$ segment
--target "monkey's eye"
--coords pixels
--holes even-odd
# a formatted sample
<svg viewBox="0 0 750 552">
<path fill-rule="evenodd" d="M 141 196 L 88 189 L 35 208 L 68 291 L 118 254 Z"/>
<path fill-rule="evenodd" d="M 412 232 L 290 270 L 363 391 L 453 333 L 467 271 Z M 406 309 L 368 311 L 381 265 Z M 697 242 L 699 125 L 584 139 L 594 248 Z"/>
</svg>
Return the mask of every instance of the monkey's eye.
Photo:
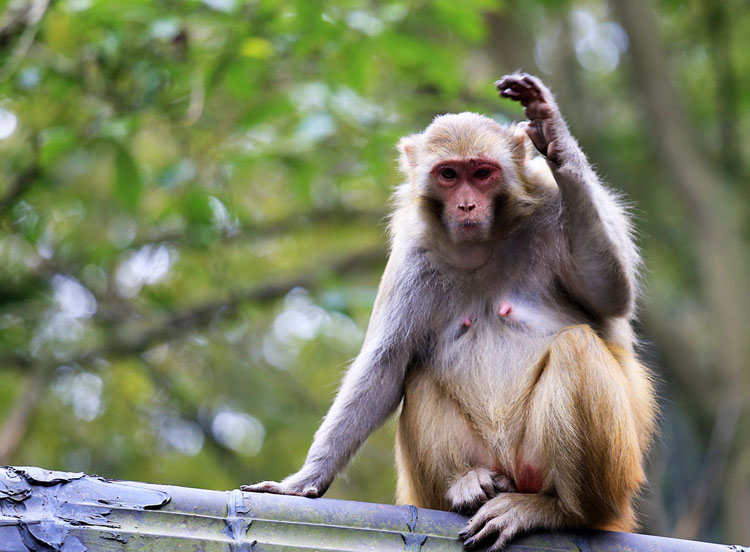
<svg viewBox="0 0 750 552">
<path fill-rule="evenodd" d="M 444 167 L 446 168 L 441 169 L 440 174 L 441 177 L 446 180 L 451 180 L 456 178 L 457 177 L 457 173 L 454 169 L 449 167 Z"/>
<path fill-rule="evenodd" d="M 490 170 L 489 170 L 485 168 L 481 168 L 483 169 L 479 169 L 474 173 L 474 177 L 478 179 L 484 179 L 489 177 L 491 173 Z"/>
</svg>

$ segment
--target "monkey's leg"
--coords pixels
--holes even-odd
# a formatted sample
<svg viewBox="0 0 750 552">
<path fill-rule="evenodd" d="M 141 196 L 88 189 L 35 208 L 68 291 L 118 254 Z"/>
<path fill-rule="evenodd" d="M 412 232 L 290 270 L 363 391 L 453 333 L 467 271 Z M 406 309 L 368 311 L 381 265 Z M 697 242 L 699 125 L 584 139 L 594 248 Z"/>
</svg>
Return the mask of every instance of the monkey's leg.
<svg viewBox="0 0 750 552">
<path fill-rule="evenodd" d="M 396 447 L 396 459 L 398 475 L 397 502 L 401 504 L 411 504 L 421 507 L 446 510 L 473 511 L 505 485 L 503 477 L 487 468 L 494 465 L 492 457 L 454 401 L 444 394 L 440 386 L 428 375 L 423 372 L 408 378 L 398 429 Z"/>
<path fill-rule="evenodd" d="M 534 494 L 504 493 L 490 500 L 478 511 L 461 535 L 468 547 L 495 534 L 497 539 L 490 550 L 500 550 L 516 534 L 541 529 L 551 530 L 564 528 L 585 527 L 632 530 L 634 523 L 630 501 L 633 493 L 644 480 L 641 451 L 629 383 L 621 366 L 605 344 L 588 326 L 574 326 L 560 331 L 539 367 L 540 373 L 530 396 L 524 437 L 518 449 L 514 477 L 519 488 L 533 488 Z"/>
</svg>

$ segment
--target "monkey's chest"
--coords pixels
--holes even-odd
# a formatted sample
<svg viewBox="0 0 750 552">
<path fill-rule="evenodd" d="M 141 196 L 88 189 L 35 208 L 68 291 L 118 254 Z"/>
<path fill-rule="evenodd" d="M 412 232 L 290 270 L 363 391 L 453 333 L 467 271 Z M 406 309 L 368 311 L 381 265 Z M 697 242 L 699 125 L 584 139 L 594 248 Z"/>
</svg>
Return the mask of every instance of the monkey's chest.
<svg viewBox="0 0 750 552">
<path fill-rule="evenodd" d="M 551 310 L 512 299 L 502 299 L 450 321 L 437 337 L 430 364 L 433 375 L 452 396 L 478 429 L 494 442 L 510 442 L 518 425 L 516 413 L 524 411 L 520 401 L 525 401 L 535 377 L 535 370 L 560 328 L 575 323 Z"/>
<path fill-rule="evenodd" d="M 522 370 L 528 361 L 533 361 L 549 344 L 559 330 L 565 326 L 577 323 L 574 319 L 542 304 L 536 304 L 514 297 L 503 296 L 498 299 L 485 301 L 466 306 L 461 313 L 446 320 L 437 337 L 436 352 L 441 369 L 450 371 L 450 367 L 456 365 L 462 368 L 469 368 L 471 373 L 488 369 L 493 373 Z"/>
<path fill-rule="evenodd" d="M 493 402 L 497 401 L 499 395 L 516 392 L 510 388 L 514 383 L 523 381 L 525 374 L 530 373 L 548 348 L 557 331 L 532 331 L 516 320 L 508 320 L 498 321 L 490 319 L 481 320 L 475 318 L 445 332 L 438 338 L 431 363 L 437 377 L 454 388 L 470 389 L 481 394 L 494 397 Z"/>
</svg>

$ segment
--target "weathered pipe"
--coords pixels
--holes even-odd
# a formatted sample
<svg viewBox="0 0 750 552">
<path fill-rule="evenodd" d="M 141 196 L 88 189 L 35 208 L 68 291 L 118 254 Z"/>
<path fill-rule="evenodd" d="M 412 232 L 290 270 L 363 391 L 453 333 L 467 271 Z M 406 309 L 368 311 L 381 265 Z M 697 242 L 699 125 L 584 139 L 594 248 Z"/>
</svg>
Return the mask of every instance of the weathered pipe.
<svg viewBox="0 0 750 552">
<path fill-rule="evenodd" d="M 466 521 L 465 517 L 453 513 L 398 506 L 325 499 L 312 499 L 230 491 L 217 491 L 113 480 L 81 473 L 56 472 L 33 467 L 1 467 L 0 472 L 0 552 L 57 551 L 65 552 L 155 550 L 167 552 L 180 550 L 263 552 L 298 550 L 363 551 L 464 551 L 457 535 Z M 515 540 L 508 550 L 514 552 L 537 550 L 583 552 L 626 551 L 729 552 L 750 549 L 634 534 L 586 531 L 573 533 L 529 535 Z"/>
</svg>

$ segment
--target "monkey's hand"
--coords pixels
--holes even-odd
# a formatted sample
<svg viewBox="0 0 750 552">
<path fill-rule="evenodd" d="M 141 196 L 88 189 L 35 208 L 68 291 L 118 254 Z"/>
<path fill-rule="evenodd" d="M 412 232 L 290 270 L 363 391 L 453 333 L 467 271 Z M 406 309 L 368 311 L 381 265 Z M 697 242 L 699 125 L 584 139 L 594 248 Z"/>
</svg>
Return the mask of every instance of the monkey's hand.
<svg viewBox="0 0 750 552">
<path fill-rule="evenodd" d="M 241 491 L 289 495 L 294 496 L 300 496 L 310 498 L 317 498 L 323 495 L 326 491 L 330 483 L 323 483 L 320 478 L 303 476 L 301 471 L 290 476 L 280 482 L 266 481 L 250 485 L 244 485 L 240 487 Z"/>
<path fill-rule="evenodd" d="M 561 165 L 560 147 L 569 132 L 550 90 L 537 78 L 525 73 L 508 75 L 495 82 L 495 86 L 501 96 L 520 102 L 524 107 L 524 111 L 529 121 L 526 127 L 526 132 L 539 152 L 557 165 Z"/>
<path fill-rule="evenodd" d="M 512 481 L 506 476 L 497 473 L 483 467 L 471 469 L 455 480 L 449 488 L 447 493 L 451 506 L 451 510 L 466 514 L 472 513 L 483 504 L 501 492 L 515 492 L 515 487 Z"/>
<path fill-rule="evenodd" d="M 496 535 L 496 539 L 487 552 L 498 552 L 504 549 L 507 543 L 516 535 L 529 529 L 523 522 L 519 508 L 514 506 L 514 497 L 519 496 L 514 494 L 506 494 L 497 496 L 485 503 L 469 521 L 466 528 L 458 536 L 464 540 L 464 547 L 472 548 L 491 537 Z"/>
</svg>

